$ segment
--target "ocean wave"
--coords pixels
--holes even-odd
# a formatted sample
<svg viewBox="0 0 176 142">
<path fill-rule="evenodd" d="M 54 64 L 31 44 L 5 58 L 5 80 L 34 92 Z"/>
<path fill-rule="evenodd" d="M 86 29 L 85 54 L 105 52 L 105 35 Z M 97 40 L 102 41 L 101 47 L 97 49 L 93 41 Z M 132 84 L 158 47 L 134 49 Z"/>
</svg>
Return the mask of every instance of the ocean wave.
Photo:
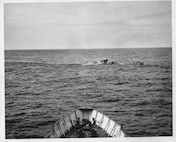
<svg viewBox="0 0 176 142">
<path fill-rule="evenodd" d="M 15 125 L 16 122 L 17 124 L 23 121 L 23 118 L 14 118 L 12 119 L 6 119 L 6 124 L 10 125 L 8 124 Z"/>
<path fill-rule="evenodd" d="M 105 102 L 112 103 L 120 101 L 121 100 L 117 98 L 115 99 L 102 99 L 101 101 Z"/>
</svg>

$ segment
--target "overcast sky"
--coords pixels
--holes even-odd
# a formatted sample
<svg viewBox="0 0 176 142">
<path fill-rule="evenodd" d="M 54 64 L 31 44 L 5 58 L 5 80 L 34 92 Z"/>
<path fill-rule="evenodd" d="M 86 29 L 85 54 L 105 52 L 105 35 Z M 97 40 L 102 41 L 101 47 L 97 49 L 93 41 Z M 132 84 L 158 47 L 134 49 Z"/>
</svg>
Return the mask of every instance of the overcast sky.
<svg viewBox="0 0 176 142">
<path fill-rule="evenodd" d="M 167 1 L 148 1 L 144 2 L 130 1 L 121 2 L 117 1 L 115 2 L 91 2 L 87 3 L 83 2 L 74 2 L 42 3 L 28 3 L 22 4 L 18 3 L 14 4 L 10 3 L 6 3 L 4 8 L 5 22 L 4 26 L 5 30 L 5 49 L 65 49 L 69 48 L 73 49 L 78 48 L 90 48 L 88 49 L 97 48 L 109 48 L 142 47 L 171 47 L 172 42 L 171 41 L 171 2 Z"/>
</svg>

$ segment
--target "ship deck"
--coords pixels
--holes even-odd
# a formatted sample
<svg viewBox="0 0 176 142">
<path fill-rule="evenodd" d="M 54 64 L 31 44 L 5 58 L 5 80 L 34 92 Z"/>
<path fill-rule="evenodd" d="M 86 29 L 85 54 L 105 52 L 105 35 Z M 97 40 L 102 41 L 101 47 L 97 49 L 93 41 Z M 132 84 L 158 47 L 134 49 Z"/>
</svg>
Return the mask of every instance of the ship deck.
<svg viewBox="0 0 176 142">
<path fill-rule="evenodd" d="M 98 137 L 109 137 L 107 133 L 101 128 L 95 125 L 91 126 L 92 127 L 88 126 L 82 126 L 78 128 L 74 127 L 69 130 L 71 131 L 69 131 L 65 134 L 66 135 L 61 137 L 63 138 L 83 138 Z"/>
</svg>

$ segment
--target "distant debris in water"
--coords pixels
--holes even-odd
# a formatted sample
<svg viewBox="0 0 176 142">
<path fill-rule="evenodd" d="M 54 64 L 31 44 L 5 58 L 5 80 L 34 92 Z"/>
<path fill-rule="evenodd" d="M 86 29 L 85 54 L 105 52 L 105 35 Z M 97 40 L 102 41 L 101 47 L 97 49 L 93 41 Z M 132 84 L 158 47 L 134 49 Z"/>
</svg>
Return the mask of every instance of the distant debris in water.
<svg viewBox="0 0 176 142">
<path fill-rule="evenodd" d="M 110 61 L 106 58 L 104 58 L 100 61 L 102 65 L 103 64 L 109 64 L 107 65 L 111 64 L 114 64 L 116 62 Z"/>
<path fill-rule="evenodd" d="M 142 61 L 132 61 L 126 62 L 122 63 L 124 62 L 119 62 L 111 61 L 107 58 L 103 58 L 98 61 L 91 62 L 87 62 L 87 63 L 81 65 L 111 65 L 115 64 L 121 66 L 128 65 L 141 66 L 145 66 L 146 64 Z"/>
<path fill-rule="evenodd" d="M 101 60 L 101 63 L 106 64 L 108 63 L 108 59 L 106 58 L 105 58 Z"/>
<path fill-rule="evenodd" d="M 87 63 L 81 65 L 108 65 L 117 64 L 117 63 L 113 61 L 109 61 L 107 58 L 104 58 L 98 61 L 91 62 L 87 62 Z"/>
</svg>

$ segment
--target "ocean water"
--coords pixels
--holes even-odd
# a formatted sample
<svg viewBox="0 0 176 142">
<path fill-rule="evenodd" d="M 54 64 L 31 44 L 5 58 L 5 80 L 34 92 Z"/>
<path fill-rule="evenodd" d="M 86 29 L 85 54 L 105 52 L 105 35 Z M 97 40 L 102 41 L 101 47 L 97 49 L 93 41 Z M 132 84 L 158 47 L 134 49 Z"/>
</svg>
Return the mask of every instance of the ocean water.
<svg viewBox="0 0 176 142">
<path fill-rule="evenodd" d="M 18 50 L 13 51 L 11 50 L 5 51 L 5 119 L 6 139 L 31 138 L 44 138 L 50 131 L 53 125 L 57 120 L 82 106 L 89 106 L 94 108 L 108 116 L 122 126 L 125 133 L 130 137 L 163 136 L 172 136 L 172 48 L 148 48 L 144 49 L 108 49 L 86 50 Z M 106 65 L 94 64 L 98 62 L 105 57 L 116 63 L 111 65 Z"/>
</svg>

